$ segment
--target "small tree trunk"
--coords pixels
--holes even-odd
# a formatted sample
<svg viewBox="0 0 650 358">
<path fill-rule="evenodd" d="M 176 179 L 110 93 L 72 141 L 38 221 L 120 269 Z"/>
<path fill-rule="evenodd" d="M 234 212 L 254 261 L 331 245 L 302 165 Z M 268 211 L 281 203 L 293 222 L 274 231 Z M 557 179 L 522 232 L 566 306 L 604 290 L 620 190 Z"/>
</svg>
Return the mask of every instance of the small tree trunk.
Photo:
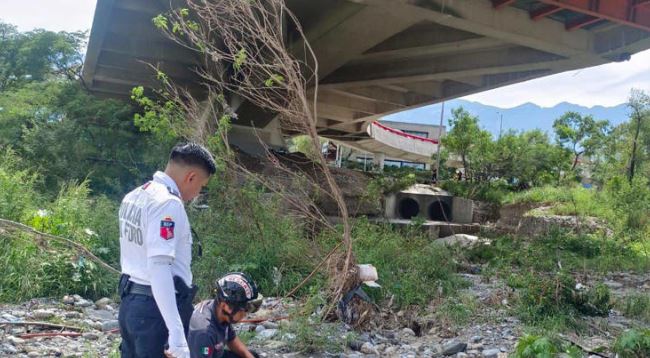
<svg viewBox="0 0 650 358">
<path fill-rule="evenodd" d="M 632 150 L 630 164 L 628 179 L 630 183 L 632 182 L 634 177 L 636 157 L 637 143 L 640 130 L 642 115 L 637 111 L 635 111 L 636 121 L 636 125 L 635 134 L 632 146 Z"/>
</svg>

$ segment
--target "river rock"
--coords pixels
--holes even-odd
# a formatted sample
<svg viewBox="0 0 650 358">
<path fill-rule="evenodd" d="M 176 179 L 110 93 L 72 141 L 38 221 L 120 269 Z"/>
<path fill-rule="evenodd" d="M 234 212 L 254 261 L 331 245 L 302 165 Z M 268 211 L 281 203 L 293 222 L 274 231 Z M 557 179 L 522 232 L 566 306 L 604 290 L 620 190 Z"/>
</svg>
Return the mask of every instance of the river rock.
<svg viewBox="0 0 650 358">
<path fill-rule="evenodd" d="M 365 354 L 378 354 L 374 346 L 369 342 L 364 342 L 360 348 L 360 351 Z"/>
<path fill-rule="evenodd" d="M 482 355 L 485 358 L 497 358 L 501 350 L 496 348 L 491 348 L 493 349 L 489 349 L 483 350 Z"/>
<path fill-rule="evenodd" d="M 93 302 L 89 301 L 90 300 L 86 300 L 82 298 L 75 302 L 75 306 L 82 307 L 89 307 L 93 305 Z"/>
<path fill-rule="evenodd" d="M 85 332 L 87 333 L 83 333 L 82 336 L 84 339 L 91 340 L 95 340 L 99 339 L 99 335 L 97 333 L 93 332 Z"/>
<path fill-rule="evenodd" d="M 279 327 L 279 325 L 277 323 L 268 321 L 266 321 L 262 324 L 264 328 L 269 329 L 278 329 Z"/>
<path fill-rule="evenodd" d="M 17 353 L 18 352 L 16 348 L 13 346 L 9 344 L 2 344 L 0 347 L 0 351 L 1 351 L 9 355 L 12 355 Z"/>
<path fill-rule="evenodd" d="M 278 330 L 276 329 L 266 329 L 258 333 L 258 336 L 262 338 L 263 339 L 269 339 L 273 337 L 277 334 Z"/>
<path fill-rule="evenodd" d="M 111 320 L 103 322 L 102 322 L 101 326 L 101 330 L 104 332 L 111 331 L 111 330 L 119 328 L 119 321 L 117 320 Z"/>
<path fill-rule="evenodd" d="M 407 327 L 402 330 L 402 334 L 406 336 L 415 336 L 415 332 L 410 328 Z"/>
<path fill-rule="evenodd" d="M 36 319 L 42 320 L 46 320 L 51 318 L 54 317 L 55 313 L 54 311 L 45 309 L 38 309 L 33 312 L 33 317 Z"/>
<path fill-rule="evenodd" d="M 442 354 L 446 356 L 449 356 L 465 350 L 468 344 L 453 340 L 452 341 L 445 343 L 442 348 Z"/>
<path fill-rule="evenodd" d="M 111 304 L 112 302 L 113 301 L 109 298 L 105 297 L 96 301 L 95 304 L 96 305 L 98 309 L 104 309 L 106 306 Z"/>
</svg>

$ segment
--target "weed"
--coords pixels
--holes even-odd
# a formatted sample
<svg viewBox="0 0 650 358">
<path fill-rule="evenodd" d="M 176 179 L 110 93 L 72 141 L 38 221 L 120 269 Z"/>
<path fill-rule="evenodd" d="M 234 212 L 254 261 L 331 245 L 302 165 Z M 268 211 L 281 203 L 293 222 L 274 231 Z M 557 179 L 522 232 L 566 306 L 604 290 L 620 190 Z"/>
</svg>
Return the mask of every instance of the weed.
<svg viewBox="0 0 650 358">
<path fill-rule="evenodd" d="M 469 322 L 471 318 L 475 315 L 478 310 L 478 302 L 474 296 L 467 294 L 459 294 L 461 295 L 447 297 L 440 305 L 436 307 L 436 316 L 437 320 L 444 322 L 445 325 L 456 326 L 461 326 Z"/>
<path fill-rule="evenodd" d="M 616 340 L 613 349 L 621 358 L 627 358 L 646 357 L 650 356 L 650 329 L 640 330 L 632 329 L 624 332 Z"/>
<path fill-rule="evenodd" d="M 583 357 L 583 352 L 578 348 L 562 341 L 554 337 L 531 335 L 524 335 L 517 343 L 513 357 L 516 358 L 552 358 L 560 355 L 570 358 L 579 358 Z"/>
<path fill-rule="evenodd" d="M 305 353 L 325 352 L 334 353 L 341 352 L 345 346 L 348 336 L 341 336 L 336 324 L 328 323 L 324 323 L 320 321 L 318 312 L 325 303 L 324 297 L 312 287 L 311 293 L 302 306 L 292 312 L 293 319 L 281 326 L 281 333 L 286 338 L 292 351 L 297 351 Z"/>
<path fill-rule="evenodd" d="M 650 298 L 647 294 L 635 293 L 626 296 L 616 302 L 616 307 L 627 317 L 639 319 L 645 322 L 650 322 Z"/>
<path fill-rule="evenodd" d="M 599 316 L 607 315 L 611 306 L 610 301 L 610 293 L 607 286 L 600 284 L 592 288 L 580 290 L 576 289 L 576 283 L 572 276 L 563 272 L 551 274 L 528 272 L 524 274 L 511 276 L 508 283 L 519 290 L 519 303 L 516 311 L 522 320 L 529 324 L 548 328 L 553 331 L 558 331 L 570 327 L 578 329 L 580 323 L 578 319 L 580 315 Z"/>
<path fill-rule="evenodd" d="M 26 234 L 6 235 L 2 238 L 6 248 L 0 252 L 0 261 L 5 272 L 0 278 L 0 301 L 19 301 L 34 297 L 57 296 L 74 293 L 87 297 L 96 298 L 114 294 L 118 278 L 77 252 L 57 241 L 43 241 Z M 90 199 L 86 182 L 77 185 L 71 184 L 64 186 L 55 202 L 43 205 L 44 209 L 31 211 L 22 215 L 26 223 L 38 230 L 62 236 L 82 244 L 114 264 L 118 260 L 117 245 L 112 243 L 117 241 L 117 229 L 116 206 L 103 198 Z"/>
<path fill-rule="evenodd" d="M 400 307 L 416 304 L 426 304 L 436 297 L 443 297 L 467 285 L 466 281 L 456 274 L 457 266 L 453 249 L 431 243 L 426 237 L 415 229 L 400 233 L 387 225 L 374 225 L 363 219 L 355 222 L 353 233 L 354 242 L 358 263 L 371 263 L 377 268 L 382 289 L 371 293 L 375 298 L 388 297 L 394 295 L 396 304 Z"/>
</svg>

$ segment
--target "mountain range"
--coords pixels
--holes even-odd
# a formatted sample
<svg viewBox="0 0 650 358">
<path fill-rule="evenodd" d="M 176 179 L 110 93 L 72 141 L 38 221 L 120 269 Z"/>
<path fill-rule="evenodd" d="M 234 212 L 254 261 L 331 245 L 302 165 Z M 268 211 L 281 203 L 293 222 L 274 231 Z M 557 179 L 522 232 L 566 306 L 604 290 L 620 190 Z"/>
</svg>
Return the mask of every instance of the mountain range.
<svg viewBox="0 0 650 358">
<path fill-rule="evenodd" d="M 554 120 L 561 116 L 568 111 L 574 111 L 586 115 L 592 115 L 596 120 L 608 119 L 612 125 L 617 125 L 628 120 L 629 109 L 626 104 L 621 104 L 611 107 L 597 106 L 589 107 L 563 102 L 551 107 L 542 107 L 530 102 L 511 108 L 501 108 L 461 99 L 457 99 L 445 102 L 443 124 L 449 128 L 448 120 L 451 116 L 451 110 L 461 106 L 472 114 L 478 116 L 482 128 L 491 132 L 496 138 L 499 134 L 500 120 L 502 115 L 502 132 L 512 129 L 518 131 L 540 129 L 551 135 L 553 131 L 552 127 Z M 440 104 L 421 107 L 388 116 L 382 119 L 394 121 L 438 125 L 440 120 Z"/>
</svg>

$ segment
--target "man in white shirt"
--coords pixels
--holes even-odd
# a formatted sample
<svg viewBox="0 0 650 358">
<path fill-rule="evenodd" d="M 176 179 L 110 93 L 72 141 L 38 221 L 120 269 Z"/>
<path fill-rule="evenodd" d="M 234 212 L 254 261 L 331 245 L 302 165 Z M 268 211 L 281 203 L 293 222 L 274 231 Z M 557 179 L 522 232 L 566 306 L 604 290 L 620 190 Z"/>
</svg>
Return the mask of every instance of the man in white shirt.
<svg viewBox="0 0 650 358">
<path fill-rule="evenodd" d="M 185 358 L 190 356 L 186 337 L 190 318 L 193 310 L 192 300 L 197 288 L 192 284 L 191 261 L 191 251 L 192 239 L 190 226 L 183 203 L 194 199 L 216 171 L 214 159 L 205 148 L 195 143 L 186 143 L 174 146 L 164 172 L 156 172 L 151 181 L 135 189 L 124 197 L 119 212 L 120 234 L 120 257 L 122 272 L 119 289 L 122 300 L 118 317 L 122 339 L 120 349 L 122 357 L 168 357 Z"/>
</svg>

